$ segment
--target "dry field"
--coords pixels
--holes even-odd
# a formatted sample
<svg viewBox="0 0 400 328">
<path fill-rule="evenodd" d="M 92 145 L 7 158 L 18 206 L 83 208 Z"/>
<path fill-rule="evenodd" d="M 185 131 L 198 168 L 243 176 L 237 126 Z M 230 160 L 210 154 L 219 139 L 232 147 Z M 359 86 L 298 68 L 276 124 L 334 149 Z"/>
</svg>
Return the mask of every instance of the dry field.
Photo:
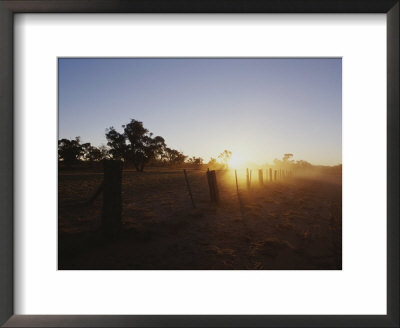
<svg viewBox="0 0 400 328">
<path fill-rule="evenodd" d="M 253 172 L 252 187 L 247 191 L 244 170 L 239 171 L 239 195 L 236 191 L 234 171 L 216 171 L 221 201 L 217 206 L 210 202 L 205 170 L 187 170 L 196 208 L 192 208 L 182 170 L 148 168 L 144 173 L 127 170 L 123 172 L 122 192 L 123 204 L 123 230 L 117 238 L 105 240 L 99 231 L 101 221 L 102 195 L 89 205 L 85 204 L 102 180 L 102 172 L 60 171 L 58 191 L 59 209 L 58 225 L 59 233 L 59 269 L 108 269 L 131 270 L 141 269 L 152 270 L 162 269 L 211 270 L 231 269 L 298 270 L 328 270 L 341 269 L 342 257 L 342 220 L 341 216 L 342 200 L 341 176 L 314 175 L 305 177 L 297 176 L 259 185 L 257 173 Z"/>
</svg>

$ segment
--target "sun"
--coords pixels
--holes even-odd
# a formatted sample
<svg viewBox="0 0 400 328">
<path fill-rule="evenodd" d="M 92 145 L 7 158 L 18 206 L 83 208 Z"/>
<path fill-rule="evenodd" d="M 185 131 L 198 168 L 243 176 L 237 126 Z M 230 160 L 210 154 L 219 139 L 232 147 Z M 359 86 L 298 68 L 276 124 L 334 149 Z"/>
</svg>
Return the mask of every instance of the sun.
<svg viewBox="0 0 400 328">
<path fill-rule="evenodd" d="M 229 167 L 234 168 L 238 168 L 244 165 L 244 161 L 243 157 L 242 157 L 236 153 L 233 153 L 231 157 L 228 162 Z"/>
</svg>

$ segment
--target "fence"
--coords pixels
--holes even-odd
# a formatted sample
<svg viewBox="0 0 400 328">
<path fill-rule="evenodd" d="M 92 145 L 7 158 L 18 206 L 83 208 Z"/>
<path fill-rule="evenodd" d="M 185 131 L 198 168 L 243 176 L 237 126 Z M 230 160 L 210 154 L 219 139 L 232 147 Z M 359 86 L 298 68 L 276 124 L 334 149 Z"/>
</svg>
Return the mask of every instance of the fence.
<svg viewBox="0 0 400 328">
<path fill-rule="evenodd" d="M 208 192 L 208 202 L 217 206 L 221 202 L 221 197 L 227 199 L 231 196 L 240 192 L 245 192 L 265 187 L 293 176 L 293 172 L 287 170 L 268 168 L 254 170 L 248 168 L 244 171 L 232 170 L 219 171 L 211 170 L 204 171 L 183 169 L 180 176 L 178 170 L 174 170 L 174 175 L 172 180 L 162 180 L 161 177 L 153 179 L 158 180 L 157 184 L 153 184 L 146 179 L 151 178 L 150 173 L 144 173 L 131 172 L 128 176 L 130 180 L 129 185 L 130 193 L 124 196 L 124 202 L 122 192 L 122 162 L 109 160 L 104 162 L 104 169 L 103 180 L 88 198 L 87 205 L 92 204 L 102 195 L 101 220 L 101 226 L 105 234 L 117 234 L 121 227 L 123 203 L 127 206 L 127 199 L 131 199 L 132 195 L 140 197 L 141 191 L 136 189 L 138 187 L 133 185 L 131 176 L 141 180 L 147 193 L 150 188 L 155 195 L 153 202 L 157 206 L 157 200 L 162 206 L 163 196 L 156 198 L 163 192 L 167 193 L 172 190 L 179 195 L 179 200 L 171 196 L 170 201 L 182 202 L 187 196 L 187 204 L 191 204 L 192 209 L 196 209 L 198 204 L 206 202 Z M 178 188 L 173 184 L 178 181 L 182 181 Z M 125 188 L 126 190 L 128 182 L 125 181 Z M 161 174 L 158 170 L 153 174 Z M 146 195 L 141 198 L 146 201 Z M 256 175 L 259 179 L 252 179 Z M 199 183 L 203 186 L 199 189 Z"/>
</svg>

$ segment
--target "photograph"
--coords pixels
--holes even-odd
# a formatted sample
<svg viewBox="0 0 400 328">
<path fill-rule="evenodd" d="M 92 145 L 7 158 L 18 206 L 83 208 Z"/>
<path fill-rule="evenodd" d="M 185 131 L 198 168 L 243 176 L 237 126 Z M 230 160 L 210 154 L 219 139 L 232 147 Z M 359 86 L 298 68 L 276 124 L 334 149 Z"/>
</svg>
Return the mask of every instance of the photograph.
<svg viewBox="0 0 400 328">
<path fill-rule="evenodd" d="M 217 57 L 145 58 L 59 57 L 57 65 L 58 111 L 58 197 L 57 233 L 58 253 L 58 270 L 342 270 L 342 59 L 334 57 L 320 58 Z"/>
</svg>

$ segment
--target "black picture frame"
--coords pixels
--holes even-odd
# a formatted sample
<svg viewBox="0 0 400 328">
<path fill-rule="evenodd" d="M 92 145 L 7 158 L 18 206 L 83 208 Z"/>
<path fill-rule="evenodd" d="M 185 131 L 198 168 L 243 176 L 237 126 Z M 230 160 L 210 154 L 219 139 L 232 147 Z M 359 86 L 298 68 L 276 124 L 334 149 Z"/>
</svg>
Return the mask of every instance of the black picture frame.
<svg viewBox="0 0 400 328">
<path fill-rule="evenodd" d="M 345 327 L 399 327 L 399 91 L 399 0 L 216 0 L 32 0 L 22 1 L 16 0 L 0 0 L 0 195 L 0 323 L 6 327 L 171 327 Z M 13 58 L 13 18 L 15 13 L 385 13 L 387 17 L 387 315 L 257 315 L 253 316 L 207 315 L 167 315 L 132 316 L 126 315 L 93 315 L 14 315 L 13 304 L 13 181 Z"/>
</svg>

